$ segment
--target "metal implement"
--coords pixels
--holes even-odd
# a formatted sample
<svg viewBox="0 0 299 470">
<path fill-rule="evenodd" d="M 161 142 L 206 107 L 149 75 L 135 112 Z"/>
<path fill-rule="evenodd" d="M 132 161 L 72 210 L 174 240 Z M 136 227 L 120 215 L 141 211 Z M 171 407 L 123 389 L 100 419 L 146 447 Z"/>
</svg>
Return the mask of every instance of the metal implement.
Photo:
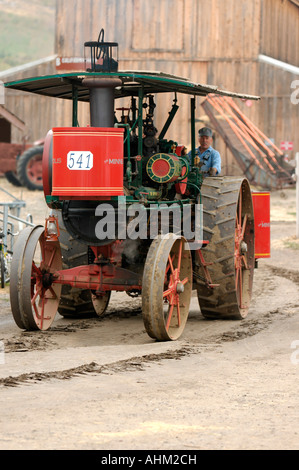
<svg viewBox="0 0 299 470">
<path fill-rule="evenodd" d="M 1 288 L 4 288 L 6 284 L 10 281 L 10 269 L 12 256 L 14 248 L 14 239 L 16 235 L 18 235 L 20 226 L 34 226 L 31 215 L 27 214 L 26 220 L 20 217 L 20 210 L 26 205 L 25 201 L 18 199 L 3 188 L 0 188 L 2 192 L 9 196 L 11 200 L 8 202 L 0 202 L 1 207 L 0 212 L 2 216 L 1 220 L 0 235 L 0 264 L 1 284 Z"/>
</svg>

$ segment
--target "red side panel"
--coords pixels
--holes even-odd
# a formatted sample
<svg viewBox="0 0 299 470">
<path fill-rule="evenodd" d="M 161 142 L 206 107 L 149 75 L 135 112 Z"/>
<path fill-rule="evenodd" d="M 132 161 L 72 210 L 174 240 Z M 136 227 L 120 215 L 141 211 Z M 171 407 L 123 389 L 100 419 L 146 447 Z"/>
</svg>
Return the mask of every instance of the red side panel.
<svg viewBox="0 0 299 470">
<path fill-rule="evenodd" d="M 253 205 L 254 211 L 255 233 L 255 258 L 270 258 L 270 192 L 252 192 Z"/>
<path fill-rule="evenodd" d="M 120 128 L 115 128 L 74 127 L 70 128 L 53 128 L 53 156 L 52 179 L 52 196 L 73 197 L 115 196 L 123 195 L 123 139 L 124 129 Z"/>
</svg>

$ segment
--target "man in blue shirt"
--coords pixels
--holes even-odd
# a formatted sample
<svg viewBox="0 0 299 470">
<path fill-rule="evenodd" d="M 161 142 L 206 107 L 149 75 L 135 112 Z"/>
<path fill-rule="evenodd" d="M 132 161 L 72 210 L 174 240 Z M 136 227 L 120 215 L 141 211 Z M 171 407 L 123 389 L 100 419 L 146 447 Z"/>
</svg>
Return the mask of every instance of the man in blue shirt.
<svg viewBox="0 0 299 470">
<path fill-rule="evenodd" d="M 197 166 L 201 166 L 201 171 L 208 176 L 215 176 L 220 174 L 221 170 L 221 158 L 219 152 L 214 149 L 211 145 L 213 140 L 212 137 L 213 133 L 211 129 L 207 127 L 204 127 L 199 130 L 199 146 L 197 149 L 196 147 L 194 165 Z M 191 164 L 191 152 L 189 152 L 188 154 Z"/>
</svg>

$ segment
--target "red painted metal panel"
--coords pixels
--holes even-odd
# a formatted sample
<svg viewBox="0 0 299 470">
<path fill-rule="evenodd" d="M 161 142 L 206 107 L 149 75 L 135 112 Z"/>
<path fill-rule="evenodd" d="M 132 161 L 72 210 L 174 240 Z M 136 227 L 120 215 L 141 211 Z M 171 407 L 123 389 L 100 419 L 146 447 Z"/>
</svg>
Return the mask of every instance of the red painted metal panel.
<svg viewBox="0 0 299 470">
<path fill-rule="evenodd" d="M 270 192 L 252 192 L 252 196 L 254 212 L 255 236 L 255 258 L 270 258 Z"/>
<path fill-rule="evenodd" d="M 70 127 L 66 128 L 53 128 L 53 152 L 52 175 L 52 195 L 64 197 L 81 197 L 112 196 L 123 195 L 123 141 L 124 129 L 121 128 Z"/>
</svg>

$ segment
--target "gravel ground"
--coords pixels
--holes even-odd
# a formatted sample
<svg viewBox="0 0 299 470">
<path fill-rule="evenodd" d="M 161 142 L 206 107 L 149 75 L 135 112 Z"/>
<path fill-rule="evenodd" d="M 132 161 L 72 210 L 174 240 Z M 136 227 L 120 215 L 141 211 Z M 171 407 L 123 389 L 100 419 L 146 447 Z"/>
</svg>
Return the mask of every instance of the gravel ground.
<svg viewBox="0 0 299 470">
<path fill-rule="evenodd" d="M 58 315 L 49 331 L 26 332 L 18 329 L 11 316 L 8 286 L 0 294 L 0 339 L 5 346 L 0 367 L 0 449 L 30 449 L 127 450 L 149 449 L 193 451 L 203 449 L 299 449 L 298 431 L 299 315 L 299 244 L 295 236 L 296 219 L 295 190 L 290 189 L 271 193 L 271 258 L 260 261 L 255 274 L 253 299 L 248 317 L 241 321 L 208 321 L 201 316 L 196 296 L 192 297 L 189 319 L 182 337 L 176 342 L 160 343 L 149 338 L 144 329 L 139 299 L 133 299 L 124 294 L 114 294 L 105 316 L 99 319 L 68 320 Z M 34 224 L 43 223 L 48 210 L 41 193 L 15 188 L 2 179 L 0 186 L 26 201 L 26 207 L 22 209 L 22 217 L 32 213 Z"/>
</svg>

